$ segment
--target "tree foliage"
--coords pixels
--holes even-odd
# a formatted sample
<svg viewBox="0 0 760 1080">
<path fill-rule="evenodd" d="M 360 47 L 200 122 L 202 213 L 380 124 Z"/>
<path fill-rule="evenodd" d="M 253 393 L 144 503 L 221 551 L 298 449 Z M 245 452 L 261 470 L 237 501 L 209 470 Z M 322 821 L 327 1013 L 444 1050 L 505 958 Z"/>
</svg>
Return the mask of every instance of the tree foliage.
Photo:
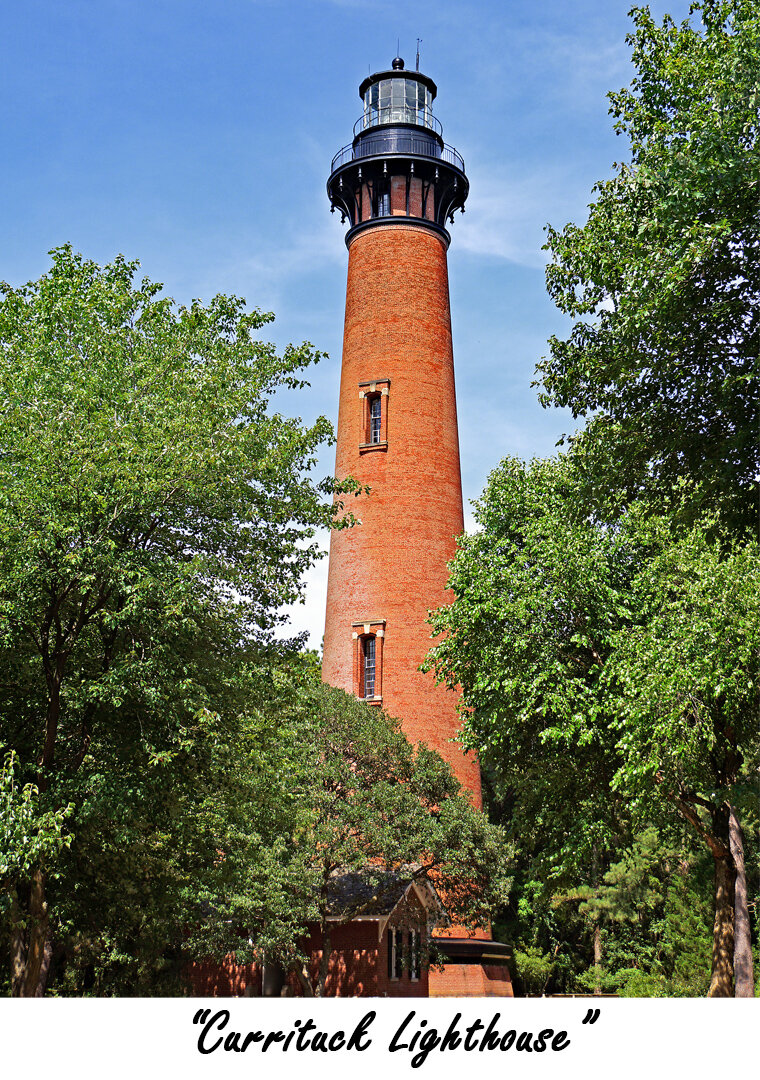
<svg viewBox="0 0 760 1080">
<path fill-rule="evenodd" d="M 395 720 L 338 689 L 307 679 L 294 696 L 290 683 L 283 683 L 278 704 L 277 746 L 268 748 L 265 761 L 269 799 L 276 790 L 275 805 L 282 807 L 286 822 L 277 835 L 277 862 L 287 873 L 289 883 L 278 922 L 319 927 L 323 958 L 314 982 L 296 932 L 274 939 L 271 912 L 255 912 L 262 893 L 248 881 L 239 885 L 228 918 L 234 925 L 245 926 L 256 946 L 253 954 L 261 956 L 263 944 L 269 936 L 268 955 L 296 972 L 305 993 L 324 994 L 330 956 L 332 928 L 366 913 L 369 907 L 402 883 L 429 882 L 441 897 L 440 919 L 471 927 L 482 925 L 505 900 L 509 886 L 508 849 L 502 830 L 475 809 L 444 761 L 424 745 L 411 746 Z M 354 895 L 335 895 L 337 879 L 360 878 L 364 887 Z"/>
<path fill-rule="evenodd" d="M 193 803 L 223 744 L 267 689 L 279 607 L 298 598 L 302 571 L 315 559 L 314 529 L 331 521 L 331 510 L 306 473 L 331 428 L 322 418 L 312 428 L 272 412 L 268 401 L 278 388 L 303 386 L 301 369 L 319 357 L 308 345 L 288 348 L 281 357 L 256 334 L 271 319 L 230 296 L 179 308 L 150 281 L 135 282 L 136 265 L 120 258 L 102 268 L 65 248 L 54 251 L 51 271 L 20 289 L 3 284 L 0 303 L 0 647 L 4 676 L 0 690 L 0 749 L 17 754 L 20 784 L 37 786 L 40 820 L 54 820 L 64 807 L 74 807 L 65 827 L 72 841 L 58 861 L 42 857 L 31 876 L 14 879 L 5 913 L 13 954 L 14 993 L 35 994 L 43 987 L 54 944 L 66 942 L 64 958 L 111 951 L 114 968 L 135 963 L 142 943 L 161 925 L 159 938 L 183 916 L 177 900 L 199 862 L 213 863 L 211 838 L 193 853 Z"/>
<path fill-rule="evenodd" d="M 660 832 L 650 825 L 621 847 L 596 886 L 581 884 L 548 895 L 543 882 L 530 876 L 534 864 L 531 851 L 521 849 L 518 871 L 505 929 L 515 944 L 516 992 L 537 995 L 560 992 L 613 993 L 622 996 L 702 996 L 708 989 L 712 941 L 711 908 L 709 897 L 710 858 L 695 850 L 688 836 L 677 831 Z M 594 931 L 599 926 L 599 954 L 594 964 Z"/>
<path fill-rule="evenodd" d="M 737 927 L 737 994 L 753 993 L 740 816 L 753 833 L 756 810 L 758 675 L 756 522 L 758 473 L 760 301 L 758 106 L 760 91 L 760 14 L 752 0 L 705 0 L 692 6 L 688 21 L 655 23 L 648 8 L 635 8 L 630 36 L 636 75 L 630 87 L 609 95 L 617 130 L 629 143 L 630 153 L 595 190 L 586 224 L 548 231 L 547 289 L 559 308 L 575 322 L 567 339 L 551 338 L 549 356 L 539 367 L 542 404 L 568 406 L 586 425 L 570 438 L 569 460 L 523 466 L 507 460 L 493 475 L 478 512 L 483 533 L 466 541 L 453 569 L 457 603 L 435 623 L 451 636 L 434 651 L 439 673 L 465 687 L 470 740 L 483 756 L 516 829 L 526 829 L 531 857 L 516 886 L 549 927 L 563 910 L 591 920 L 597 954 L 604 936 L 606 880 L 624 851 L 634 851 L 637 826 L 672 827 L 677 813 L 711 855 L 715 868 L 712 993 L 731 993 L 734 913 Z M 579 807 L 569 826 L 585 837 L 575 866 L 571 846 L 550 829 L 570 804 Z M 549 943 L 525 940 L 530 970 L 540 972 Z M 543 843 L 528 821 L 531 801 L 550 830 Z M 550 912 L 551 897 L 574 897 Z"/>
<path fill-rule="evenodd" d="M 594 890 L 637 824 L 688 822 L 713 855 L 716 867 L 713 993 L 730 993 L 733 910 L 729 822 L 732 810 L 750 804 L 758 766 L 757 725 L 759 681 L 760 621 L 756 583 L 760 574 L 760 550 L 756 543 L 737 544 L 718 534 L 713 519 L 679 526 L 635 503 L 611 526 L 591 515 L 583 498 L 584 476 L 571 460 L 560 459 L 524 465 L 507 459 L 492 475 L 475 515 L 482 530 L 462 540 L 449 579 L 457 600 L 434 615 L 434 629 L 446 635 L 430 656 L 441 678 L 462 686 L 466 737 L 511 799 L 513 828 L 534 836 L 529 821 L 536 804 L 546 826 L 543 879 L 554 892 L 570 880 Z"/>
<path fill-rule="evenodd" d="M 13 995 L 185 993 L 190 959 L 274 959 L 304 972 L 303 936 L 316 923 L 329 941 L 327 894 L 336 873 L 358 873 L 380 888 L 389 874 L 436 882 L 452 917 L 465 924 L 484 920 L 506 895 L 503 834 L 473 809 L 442 760 L 424 747 L 412 748 L 394 720 L 318 682 L 313 657 L 274 637 L 282 606 L 299 597 L 302 573 L 317 556 L 313 530 L 333 521 L 328 484 L 315 486 L 307 475 L 318 447 L 332 432 L 323 418 L 311 428 L 270 411 L 270 397 L 279 387 L 300 388 L 302 368 L 319 357 L 307 344 L 278 354 L 256 336 L 270 318 L 227 296 L 179 308 L 121 257 L 102 269 L 65 248 L 54 251 L 51 272 L 17 290 L 4 284 L 0 304 L 0 536 L 0 752 L 11 755 L 0 777 L 0 949 Z M 339 918 L 358 914 L 349 903 Z"/>
<path fill-rule="evenodd" d="M 675 24 L 668 16 L 657 26 L 647 7 L 633 9 L 634 31 L 629 37 L 637 73 L 630 87 L 609 95 L 617 130 L 630 142 L 630 159 L 615 166 L 612 177 L 596 185 L 587 223 L 548 231 L 547 287 L 558 308 L 576 320 L 568 339 L 551 338 L 550 355 L 539 367 L 544 404 L 570 406 L 574 416 L 587 418 L 586 428 L 571 441 L 585 461 L 588 492 L 598 501 L 617 504 L 648 491 L 664 506 L 670 498 L 674 478 L 686 476 L 699 481 L 694 509 L 719 508 L 734 527 L 755 529 L 757 509 L 760 323 L 760 147 L 758 143 L 760 95 L 760 16 L 755 0 L 706 0 L 691 6 L 704 25 Z"/>
</svg>

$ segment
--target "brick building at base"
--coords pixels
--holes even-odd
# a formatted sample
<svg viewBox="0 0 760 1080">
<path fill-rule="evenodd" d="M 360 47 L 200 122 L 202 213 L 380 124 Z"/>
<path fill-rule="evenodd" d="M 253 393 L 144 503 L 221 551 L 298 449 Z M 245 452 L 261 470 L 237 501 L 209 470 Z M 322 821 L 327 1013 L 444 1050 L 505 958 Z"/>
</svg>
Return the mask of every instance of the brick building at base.
<svg viewBox="0 0 760 1080">
<path fill-rule="evenodd" d="M 427 965 L 429 933 L 441 916 L 439 900 L 429 884 L 399 881 L 361 916 L 345 923 L 338 913 L 328 919 L 330 956 L 322 996 L 332 997 L 384 997 L 395 998 L 452 996 L 452 988 L 457 996 L 511 996 L 506 947 L 492 944 L 484 951 L 482 942 L 471 939 L 446 939 L 447 959 L 444 968 Z M 194 963 L 187 970 L 193 996 L 305 996 L 308 992 L 294 972 L 288 974 L 274 966 L 237 964 L 231 955 L 222 963 Z M 323 956 L 324 939 L 320 928 L 315 925 L 300 946 L 310 958 L 307 974 L 313 990 L 317 988 Z M 363 888 L 358 874 L 337 879 L 334 902 L 338 911 L 341 894 Z"/>
</svg>

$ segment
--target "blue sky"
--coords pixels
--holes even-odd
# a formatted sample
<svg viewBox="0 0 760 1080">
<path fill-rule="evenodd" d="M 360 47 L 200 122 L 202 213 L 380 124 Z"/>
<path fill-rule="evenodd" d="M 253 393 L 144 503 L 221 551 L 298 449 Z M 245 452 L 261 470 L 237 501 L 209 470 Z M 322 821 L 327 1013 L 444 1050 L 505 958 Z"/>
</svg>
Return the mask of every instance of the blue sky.
<svg viewBox="0 0 760 1080">
<path fill-rule="evenodd" d="M 330 215 L 324 187 L 333 153 L 348 141 L 360 108 L 357 85 L 368 72 L 387 68 L 397 47 L 410 67 L 421 37 L 421 68 L 439 84 L 435 110 L 447 140 L 463 154 L 472 188 L 466 214 L 456 218 L 449 260 L 464 497 L 477 498 L 489 472 L 504 455 L 547 456 L 573 420 L 557 410 L 541 410 L 530 382 L 549 335 L 566 327 L 544 292 L 543 226 L 583 220 L 593 187 L 627 151 L 613 131 L 605 93 L 628 83 L 632 74 L 627 45 L 629 0 L 520 0 L 410 4 L 394 0 L 116 0 L 6 0 L 0 15 L 3 168 L 0 172 L 0 277 L 17 284 L 45 272 L 50 248 L 65 242 L 102 263 L 123 252 L 180 302 L 228 291 L 278 315 L 270 336 L 278 345 L 307 339 L 330 355 L 311 375 L 311 389 L 279 401 L 280 408 L 310 419 L 321 413 L 336 417 L 347 255 L 338 215 Z M 293 628 L 308 630 L 316 647 L 323 631 L 325 560 L 309 577 L 306 604 L 293 612 Z M 654 14 L 686 18 L 688 2 L 652 3 Z M 335 452 L 329 448 L 319 464 L 330 473 Z"/>
</svg>

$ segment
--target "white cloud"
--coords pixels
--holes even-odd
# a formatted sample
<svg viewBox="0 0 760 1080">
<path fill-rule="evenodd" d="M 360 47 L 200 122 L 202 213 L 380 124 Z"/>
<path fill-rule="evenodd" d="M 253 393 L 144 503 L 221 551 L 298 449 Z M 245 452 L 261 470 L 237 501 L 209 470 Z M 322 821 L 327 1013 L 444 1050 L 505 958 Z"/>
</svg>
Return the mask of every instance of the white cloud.
<svg viewBox="0 0 760 1080">
<path fill-rule="evenodd" d="M 472 535 L 478 532 L 482 531 L 482 527 L 476 522 L 473 510 L 465 506 L 464 517 L 464 531 L 466 535 Z"/>
<path fill-rule="evenodd" d="M 556 34 L 542 33 L 539 38 L 542 60 L 548 70 L 554 73 L 555 92 L 565 98 L 571 98 L 576 109 L 586 105 L 596 108 L 603 103 L 607 92 L 625 85 L 631 78 L 630 49 L 617 32 L 609 28 L 600 28 L 595 36 L 589 37 L 588 30 L 583 34 Z"/>
<path fill-rule="evenodd" d="M 284 240 L 268 245 L 252 256 L 241 261 L 237 267 L 248 279 L 264 286 L 268 284 L 279 284 L 296 273 L 313 274 L 322 265 L 346 260 L 345 246 L 342 232 L 329 217 L 326 222 L 310 229 L 298 227 Z"/>
<path fill-rule="evenodd" d="M 531 268 L 544 268 L 548 255 L 541 250 L 545 240 L 544 226 L 548 221 L 562 225 L 582 209 L 590 187 L 568 171 L 543 169 L 523 175 L 518 181 L 494 172 L 476 167 L 469 173 L 471 192 L 466 208 L 466 228 L 457 230 L 457 247 L 478 255 L 494 256 Z"/>
<path fill-rule="evenodd" d="M 328 220 L 308 229 L 301 223 L 278 236 L 270 234 L 245 235 L 238 249 L 229 255 L 209 258 L 204 266 L 202 280 L 194 282 L 194 288 L 199 295 L 228 292 L 253 298 L 258 307 L 281 314 L 284 306 L 284 298 L 294 277 L 319 275 L 326 265 L 334 266 L 345 261 L 346 255 L 343 232 L 328 215 Z"/>
<path fill-rule="evenodd" d="M 467 228 L 457 232 L 457 243 L 459 247 L 476 254 L 494 256 L 524 265 L 537 266 L 542 265 L 541 252 L 542 236 L 540 212 L 544 198 L 538 195 L 529 179 L 518 182 L 509 182 L 476 170 L 470 177 L 472 194 L 467 204 Z"/>
</svg>

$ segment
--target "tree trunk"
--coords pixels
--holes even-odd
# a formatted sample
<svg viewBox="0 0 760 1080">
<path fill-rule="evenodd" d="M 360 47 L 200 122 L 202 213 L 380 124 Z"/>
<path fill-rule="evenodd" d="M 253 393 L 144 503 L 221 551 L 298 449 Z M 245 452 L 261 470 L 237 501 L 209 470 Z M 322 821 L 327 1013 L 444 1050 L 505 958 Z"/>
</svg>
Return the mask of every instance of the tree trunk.
<svg viewBox="0 0 760 1080">
<path fill-rule="evenodd" d="M 40 868 L 32 873 L 29 906 L 29 914 L 28 941 L 25 970 L 19 996 L 24 997 L 43 996 L 49 961 L 45 965 L 45 957 L 49 947 L 49 923 L 47 905 L 45 898 L 45 875 Z"/>
<path fill-rule="evenodd" d="M 735 882 L 736 873 L 730 851 L 726 850 L 723 854 L 714 853 L 715 877 L 715 910 L 711 983 L 707 997 L 733 997 L 734 910 Z"/>
<path fill-rule="evenodd" d="M 734 992 L 736 997 L 754 997 L 754 978 L 750 923 L 747 898 L 747 886 L 744 859 L 742 831 L 734 809 L 730 807 L 729 830 L 730 846 L 736 873 L 734 909 L 734 954 L 733 958 Z"/>
<path fill-rule="evenodd" d="M 53 944 L 49 935 L 45 942 L 43 952 L 43 957 L 40 974 L 35 995 L 37 997 L 43 997 L 47 984 L 53 953 Z"/>
<path fill-rule="evenodd" d="M 601 929 L 598 912 L 595 917 L 593 929 L 593 949 L 595 974 L 594 995 L 601 995 L 601 972 L 602 954 Z"/>
<path fill-rule="evenodd" d="M 21 995 L 26 959 L 26 951 L 23 931 L 21 923 L 21 914 L 15 887 L 13 887 L 11 893 L 10 920 L 11 925 L 10 942 L 11 984 L 11 997 L 17 997 Z"/>
<path fill-rule="evenodd" d="M 45 769 L 49 769 L 53 765 L 61 703 L 60 693 L 61 674 L 57 670 L 51 673 L 47 681 L 48 685 L 48 703 L 44 744 L 39 764 Z M 47 779 L 44 775 L 37 780 L 41 791 L 47 790 Z"/>
<path fill-rule="evenodd" d="M 308 965 L 304 964 L 297 964 L 290 970 L 294 970 L 302 990 L 304 997 L 314 997 L 314 990 L 309 971 Z"/>
<path fill-rule="evenodd" d="M 597 907 L 593 915 L 593 957 L 595 977 L 594 986 L 594 995 L 601 995 L 601 980 L 602 946 L 600 913 Z M 599 880 L 600 876 L 598 847 L 594 845 L 592 849 L 592 877 L 595 899 L 599 899 Z"/>
</svg>

